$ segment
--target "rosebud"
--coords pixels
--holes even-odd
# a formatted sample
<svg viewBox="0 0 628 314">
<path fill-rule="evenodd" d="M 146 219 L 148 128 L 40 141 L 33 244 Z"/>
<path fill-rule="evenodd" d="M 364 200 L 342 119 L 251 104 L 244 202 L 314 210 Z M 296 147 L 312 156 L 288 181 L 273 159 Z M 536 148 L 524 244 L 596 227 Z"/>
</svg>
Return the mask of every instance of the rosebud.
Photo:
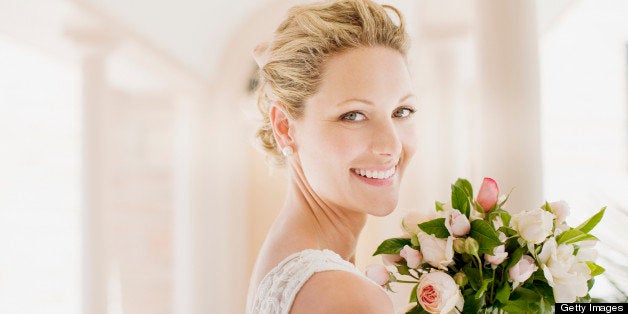
<svg viewBox="0 0 628 314">
<path fill-rule="evenodd" d="M 382 286 L 386 285 L 390 280 L 390 275 L 387 269 L 382 265 L 378 264 L 374 264 L 367 267 L 366 272 L 366 276 L 374 282 L 379 285 Z"/>
<path fill-rule="evenodd" d="M 465 241 L 465 251 L 467 254 L 474 255 L 474 256 L 478 254 L 479 246 L 478 242 L 474 239 L 470 237 L 467 237 Z"/>
<path fill-rule="evenodd" d="M 466 253 L 465 250 L 465 239 L 461 238 L 455 238 L 453 242 L 453 247 L 455 252 L 461 254 Z"/>
<path fill-rule="evenodd" d="M 484 212 L 490 211 L 495 205 L 497 203 L 498 199 L 499 190 L 497 184 L 494 179 L 488 178 L 484 178 L 483 182 L 478 193 L 477 200 L 478 204 L 483 208 Z"/>
<path fill-rule="evenodd" d="M 423 256 L 422 253 L 417 250 L 414 249 L 407 245 L 405 245 L 400 252 L 400 256 L 406 260 L 407 264 L 408 267 L 411 268 L 415 269 L 421 264 L 423 260 Z"/>
<path fill-rule="evenodd" d="M 463 287 L 468 283 L 468 279 L 466 274 L 462 272 L 457 272 L 453 277 L 454 280 L 458 286 Z"/>
</svg>

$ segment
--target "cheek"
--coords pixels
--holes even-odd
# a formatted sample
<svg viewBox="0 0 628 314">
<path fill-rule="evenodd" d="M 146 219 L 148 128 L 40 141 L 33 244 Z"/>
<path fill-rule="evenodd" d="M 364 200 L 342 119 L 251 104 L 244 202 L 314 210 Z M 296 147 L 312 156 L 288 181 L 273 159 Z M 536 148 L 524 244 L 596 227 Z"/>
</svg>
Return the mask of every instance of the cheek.
<svg viewBox="0 0 628 314">
<path fill-rule="evenodd" d="M 418 132 L 417 128 L 413 123 L 409 123 L 409 124 L 401 127 L 398 132 L 400 140 L 403 146 L 404 151 L 407 159 L 410 159 L 415 153 L 418 146 Z"/>
<path fill-rule="evenodd" d="M 304 134 L 302 143 L 304 153 L 308 155 L 306 158 L 310 159 L 310 163 L 321 164 L 327 164 L 329 168 L 334 169 L 340 167 L 344 167 L 363 150 L 363 146 L 364 140 L 354 131 L 341 128 L 328 128 L 320 127 L 316 129 L 310 129 L 307 134 Z M 322 172 L 326 169 L 320 169 Z"/>
</svg>

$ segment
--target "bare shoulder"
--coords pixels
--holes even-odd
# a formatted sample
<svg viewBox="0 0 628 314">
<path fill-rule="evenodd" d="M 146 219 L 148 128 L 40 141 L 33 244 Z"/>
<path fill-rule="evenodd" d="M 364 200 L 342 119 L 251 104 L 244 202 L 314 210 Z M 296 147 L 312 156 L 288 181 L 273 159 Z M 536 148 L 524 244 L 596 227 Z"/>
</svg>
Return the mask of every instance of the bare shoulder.
<svg viewBox="0 0 628 314">
<path fill-rule="evenodd" d="M 393 305 L 391 300 L 382 289 L 379 288 L 367 279 L 345 271 L 327 271 L 314 274 L 303 286 L 295 298 L 291 311 L 292 314 L 315 313 L 379 313 L 393 313 Z"/>
</svg>

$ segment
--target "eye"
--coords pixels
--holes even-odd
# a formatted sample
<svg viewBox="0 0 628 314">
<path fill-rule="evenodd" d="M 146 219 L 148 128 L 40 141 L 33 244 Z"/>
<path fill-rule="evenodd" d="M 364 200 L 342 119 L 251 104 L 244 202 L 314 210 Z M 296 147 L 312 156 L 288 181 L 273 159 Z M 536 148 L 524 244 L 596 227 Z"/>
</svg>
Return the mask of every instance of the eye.
<svg viewBox="0 0 628 314">
<path fill-rule="evenodd" d="M 416 110 L 415 109 L 406 107 L 401 107 L 403 108 L 399 108 L 393 113 L 393 117 L 398 118 L 404 118 L 408 117 L 414 113 L 415 113 Z"/>
<path fill-rule="evenodd" d="M 341 120 L 350 121 L 361 121 L 366 120 L 366 119 L 365 115 L 359 112 L 353 111 L 354 112 L 350 112 L 343 114 L 340 118 Z"/>
</svg>

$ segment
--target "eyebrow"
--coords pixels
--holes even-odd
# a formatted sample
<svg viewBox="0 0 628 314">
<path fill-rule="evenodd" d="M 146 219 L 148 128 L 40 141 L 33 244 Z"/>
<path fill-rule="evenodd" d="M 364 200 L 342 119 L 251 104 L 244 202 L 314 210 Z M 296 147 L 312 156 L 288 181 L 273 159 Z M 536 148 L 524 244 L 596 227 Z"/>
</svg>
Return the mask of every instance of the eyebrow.
<svg viewBox="0 0 628 314">
<path fill-rule="evenodd" d="M 359 98 L 351 98 L 340 102 L 335 105 L 338 106 L 342 106 L 352 102 L 360 102 L 369 105 L 373 106 L 375 104 L 371 101 Z M 400 97 L 399 103 L 403 102 L 409 99 L 410 98 L 418 98 L 417 96 L 411 93 L 407 95 L 401 98 Z"/>
</svg>

